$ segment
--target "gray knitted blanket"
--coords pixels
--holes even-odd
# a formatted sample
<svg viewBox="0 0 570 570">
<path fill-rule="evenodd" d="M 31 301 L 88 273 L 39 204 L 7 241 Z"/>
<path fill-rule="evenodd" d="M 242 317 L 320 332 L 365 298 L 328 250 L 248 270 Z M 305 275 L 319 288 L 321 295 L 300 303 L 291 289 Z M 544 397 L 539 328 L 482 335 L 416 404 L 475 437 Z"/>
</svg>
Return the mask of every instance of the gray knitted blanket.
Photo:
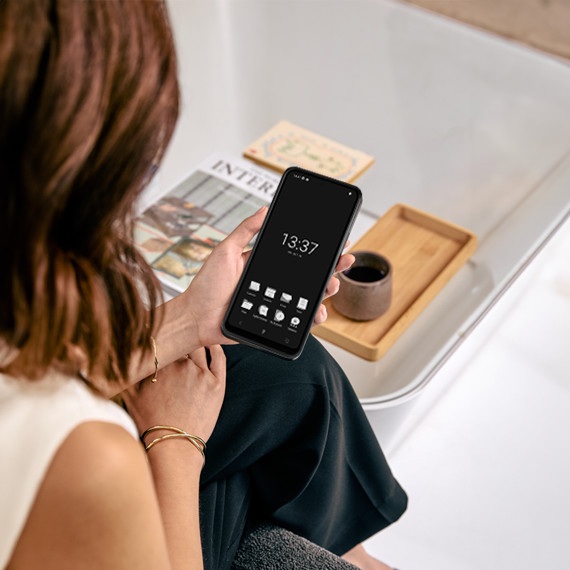
<svg viewBox="0 0 570 570">
<path fill-rule="evenodd" d="M 268 525 L 261 525 L 243 539 L 241 543 L 233 563 L 232 570 L 356 570 L 356 567 L 330 552 L 299 536 L 282 528 Z"/>
</svg>

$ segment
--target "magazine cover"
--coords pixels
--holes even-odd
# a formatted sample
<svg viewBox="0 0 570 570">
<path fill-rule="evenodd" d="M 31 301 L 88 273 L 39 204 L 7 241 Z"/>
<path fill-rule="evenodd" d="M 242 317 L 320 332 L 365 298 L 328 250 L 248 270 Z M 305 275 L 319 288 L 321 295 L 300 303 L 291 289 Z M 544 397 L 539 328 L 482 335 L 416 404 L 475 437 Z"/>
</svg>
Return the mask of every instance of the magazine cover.
<svg viewBox="0 0 570 570">
<path fill-rule="evenodd" d="M 271 201 L 280 179 L 279 175 L 241 158 L 217 152 L 199 165 L 184 179 L 144 211 L 136 220 L 134 237 L 136 244 L 167 290 L 176 293 L 184 291 L 215 246 L 221 241 L 244 219 Z"/>
</svg>

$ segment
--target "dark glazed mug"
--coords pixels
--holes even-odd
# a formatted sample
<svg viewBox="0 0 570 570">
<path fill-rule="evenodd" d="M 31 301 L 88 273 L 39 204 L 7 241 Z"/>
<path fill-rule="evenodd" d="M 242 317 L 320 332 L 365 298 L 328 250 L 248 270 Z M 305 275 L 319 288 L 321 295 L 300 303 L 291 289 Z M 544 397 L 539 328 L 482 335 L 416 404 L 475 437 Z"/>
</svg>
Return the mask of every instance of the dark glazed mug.
<svg viewBox="0 0 570 570">
<path fill-rule="evenodd" d="M 347 270 L 336 275 L 340 282 L 340 288 L 338 293 L 332 297 L 332 304 L 337 311 L 348 318 L 359 321 L 365 321 L 374 319 L 385 313 L 389 309 L 392 298 L 392 277 L 393 273 L 391 264 L 386 258 L 376 253 L 365 251 L 352 252 L 356 259 L 354 264 Z"/>
</svg>

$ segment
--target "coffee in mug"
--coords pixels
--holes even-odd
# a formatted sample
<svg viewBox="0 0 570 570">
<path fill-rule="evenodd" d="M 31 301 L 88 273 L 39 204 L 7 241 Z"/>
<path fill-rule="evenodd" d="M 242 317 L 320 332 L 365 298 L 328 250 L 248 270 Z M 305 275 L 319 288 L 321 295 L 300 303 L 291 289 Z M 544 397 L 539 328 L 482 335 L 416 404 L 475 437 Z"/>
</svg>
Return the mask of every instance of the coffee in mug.
<svg viewBox="0 0 570 570">
<path fill-rule="evenodd" d="M 384 256 L 367 251 L 352 252 L 355 257 L 355 261 L 349 269 L 336 275 L 340 282 L 340 288 L 338 293 L 332 297 L 332 303 L 335 309 L 343 315 L 354 320 L 361 321 L 371 320 L 384 314 L 390 307 L 392 296 L 392 268 L 390 263 Z"/>
</svg>

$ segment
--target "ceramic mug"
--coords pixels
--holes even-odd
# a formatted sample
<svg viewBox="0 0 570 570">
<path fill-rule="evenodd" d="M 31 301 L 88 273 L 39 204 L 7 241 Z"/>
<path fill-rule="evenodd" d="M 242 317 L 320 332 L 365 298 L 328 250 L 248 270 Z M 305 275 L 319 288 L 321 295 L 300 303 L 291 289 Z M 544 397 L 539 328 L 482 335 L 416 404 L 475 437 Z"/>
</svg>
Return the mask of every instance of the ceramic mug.
<svg viewBox="0 0 570 570">
<path fill-rule="evenodd" d="M 349 269 L 336 275 L 340 282 L 340 288 L 338 293 L 332 297 L 332 304 L 337 311 L 348 318 L 359 321 L 365 321 L 374 319 L 385 313 L 390 307 L 392 296 L 392 267 L 389 261 L 381 255 L 366 251 L 351 252 L 355 257 L 355 261 Z"/>
</svg>

